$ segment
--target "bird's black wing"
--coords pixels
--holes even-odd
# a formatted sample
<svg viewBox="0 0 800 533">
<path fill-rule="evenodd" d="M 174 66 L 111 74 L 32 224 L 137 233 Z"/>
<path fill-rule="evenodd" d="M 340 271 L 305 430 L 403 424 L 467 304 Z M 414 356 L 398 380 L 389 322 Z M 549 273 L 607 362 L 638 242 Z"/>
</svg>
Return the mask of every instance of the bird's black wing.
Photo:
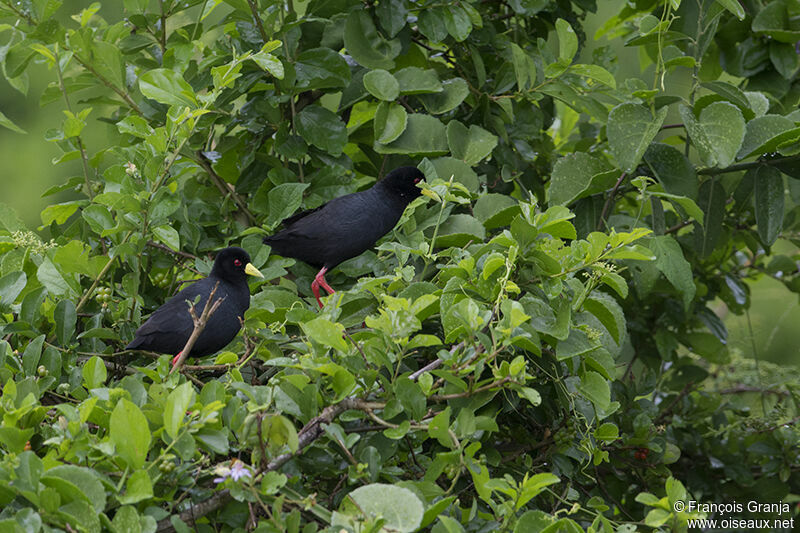
<svg viewBox="0 0 800 533">
<path fill-rule="evenodd" d="M 299 220 L 303 218 L 324 208 L 328 204 L 326 203 L 322 205 L 315 208 L 302 211 L 294 214 L 284 219 L 281 223 L 284 227 L 288 227 Z"/>
<path fill-rule="evenodd" d="M 200 296 L 197 306 L 195 306 L 196 312 L 203 308 L 206 298 L 212 287 L 208 287 L 210 279 L 206 278 L 190 285 L 171 298 L 164 304 L 153 312 L 148 319 L 135 333 L 135 339 L 129 344 L 128 349 L 142 348 L 167 353 L 180 350 L 188 339 L 194 327 L 187 302 L 193 302 L 198 295 Z M 173 345 L 177 347 L 173 351 Z"/>
</svg>

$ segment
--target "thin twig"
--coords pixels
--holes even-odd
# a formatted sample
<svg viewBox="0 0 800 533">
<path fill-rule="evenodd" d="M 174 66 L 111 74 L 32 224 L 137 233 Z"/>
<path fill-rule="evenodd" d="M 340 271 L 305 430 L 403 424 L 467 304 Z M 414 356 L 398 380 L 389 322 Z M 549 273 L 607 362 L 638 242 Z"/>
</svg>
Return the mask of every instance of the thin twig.
<svg viewBox="0 0 800 533">
<path fill-rule="evenodd" d="M 620 187 L 624 181 L 627 176 L 627 172 L 623 172 L 616 182 L 603 207 L 599 221 L 597 229 L 601 230 L 604 224 L 613 203 L 616 195 Z"/>
<path fill-rule="evenodd" d="M 179 370 L 185 360 L 188 356 L 197 340 L 207 324 L 208 320 L 219 307 L 223 301 L 225 297 L 214 300 L 214 297 L 219 285 L 219 280 L 210 293 L 200 317 L 198 318 L 195 312 L 193 305 L 189 307 L 189 312 L 192 318 L 194 324 L 194 328 L 184 347 L 181 351 L 170 372 L 173 373 Z"/>
<path fill-rule="evenodd" d="M 262 38 L 263 42 L 266 43 L 269 39 L 259 15 L 257 5 L 254 0 L 246 0 L 250 8 L 253 18 Z"/>
<path fill-rule="evenodd" d="M 800 155 L 796 155 L 788 157 L 774 159 L 760 160 L 751 162 L 736 164 L 722 169 L 716 168 L 708 168 L 697 170 L 697 175 L 714 175 L 734 172 L 756 168 L 760 166 L 797 162 L 800 161 Z"/>
<path fill-rule="evenodd" d="M 210 164 L 202 154 L 198 152 L 198 157 L 196 161 L 208 174 L 217 187 L 225 194 L 230 195 L 233 200 L 245 215 L 248 219 L 251 225 L 256 225 L 257 221 L 253 214 L 249 210 L 246 204 L 239 196 L 232 187 L 225 182 L 213 169 Z"/>
<path fill-rule="evenodd" d="M 198 257 L 190 253 L 185 252 L 178 250 L 174 250 L 163 244 L 150 240 L 146 244 L 151 247 L 157 248 L 174 255 L 188 259 L 197 260 Z"/>
<path fill-rule="evenodd" d="M 443 359 L 437 359 L 414 372 L 408 378 L 413 381 L 417 380 L 423 373 L 431 371 L 440 367 L 443 363 Z M 456 351 L 466 346 L 466 341 L 463 341 L 458 344 L 451 347 L 450 352 L 451 357 Z"/>
<path fill-rule="evenodd" d="M 141 110 L 138 106 L 125 91 L 115 86 L 112 82 L 101 75 L 88 63 L 79 57 L 77 54 L 73 53 L 73 57 L 75 57 L 76 61 L 97 78 L 104 85 L 112 90 L 120 96 L 132 110 L 139 115 L 143 114 Z"/>
<path fill-rule="evenodd" d="M 455 399 L 466 398 L 479 393 L 487 391 L 494 388 L 499 387 L 508 382 L 512 381 L 512 376 L 507 376 L 503 378 L 486 385 L 473 390 L 465 391 L 461 393 L 457 393 L 442 395 L 435 395 L 428 397 L 428 401 L 437 402 L 442 402 Z"/>
</svg>

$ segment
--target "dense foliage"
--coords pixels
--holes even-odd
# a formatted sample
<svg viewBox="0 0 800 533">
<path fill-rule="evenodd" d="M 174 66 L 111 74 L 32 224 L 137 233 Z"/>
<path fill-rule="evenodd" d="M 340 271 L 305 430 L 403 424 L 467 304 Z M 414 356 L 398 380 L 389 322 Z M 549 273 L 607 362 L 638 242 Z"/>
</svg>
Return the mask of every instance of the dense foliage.
<svg viewBox="0 0 800 533">
<path fill-rule="evenodd" d="M 797 373 L 729 353 L 726 328 L 709 306 L 719 300 L 737 314 L 749 308 L 748 278 L 771 275 L 799 293 L 798 254 L 774 252 L 797 245 L 800 136 L 797 1 L 645 0 L 627 3 L 591 37 L 582 26 L 594 0 L 420 1 L 124 0 L 124 18 L 107 15 L 97 2 L 73 14 L 57 0 L 0 0 L 0 62 L 8 83 L 25 94 L 29 69 L 48 68 L 52 81 L 40 101 L 60 121 L 47 136 L 64 151 L 55 164 L 80 161 L 81 173 L 44 194 L 72 194 L 43 210 L 38 234 L 23 226 L 11 207 L 0 203 L 0 527 L 5 531 L 342 531 L 615 531 L 686 530 L 687 520 L 715 514 L 675 509 L 676 500 L 793 502 L 800 493 Z M 327 279 L 338 291 L 319 312 L 309 290 L 314 269 L 271 254 L 260 241 L 292 213 L 364 187 L 401 164 L 418 164 L 428 177 L 424 192 L 379 246 L 333 271 Z M 223 352 L 170 372 L 169 357 L 121 351 L 139 323 L 185 281 L 209 273 L 212 252 L 232 243 L 245 247 L 266 279 L 255 284 L 242 335 Z M 636 50 L 649 81 L 619 76 L 615 50 L 623 45 Z M 87 128 L 112 128 L 100 146 L 84 141 Z M 578 53 L 594 38 L 608 40 L 581 64 Z M 793 514 L 766 511 L 754 516 L 789 519 Z M 0 125 L 17 128 L 2 114 Z"/>
</svg>

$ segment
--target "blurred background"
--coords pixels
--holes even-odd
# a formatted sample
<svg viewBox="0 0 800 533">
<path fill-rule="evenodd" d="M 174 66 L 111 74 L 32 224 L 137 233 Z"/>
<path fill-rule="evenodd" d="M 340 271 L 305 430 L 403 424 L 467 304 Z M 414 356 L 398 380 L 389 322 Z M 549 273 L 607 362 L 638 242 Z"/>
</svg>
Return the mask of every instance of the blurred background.
<svg viewBox="0 0 800 533">
<path fill-rule="evenodd" d="M 46 140 L 48 130 L 59 125 L 64 118 L 62 99 L 41 108 L 40 98 L 48 84 L 55 80 L 55 72 L 47 69 L 43 61 L 34 60 L 25 74 L 27 88 L 24 93 L 10 85 L 4 77 L 0 76 L 0 111 L 28 133 L 22 135 L 0 127 L 0 159 L 6 168 L 0 175 L 0 201 L 12 207 L 31 230 L 41 226 L 40 212 L 45 206 L 77 198 L 73 192 L 65 191 L 46 198 L 41 195 L 48 189 L 82 173 L 79 159 L 58 166 L 52 162 L 63 154 L 57 145 Z M 748 315 L 737 316 L 729 312 L 721 302 L 713 308 L 723 319 L 729 330 L 729 347 L 747 357 L 754 356 L 785 365 L 800 365 L 800 307 L 797 295 L 789 291 L 778 281 L 766 276 L 750 284 L 752 304 Z M 651 84 L 653 79 L 652 66 L 641 73 L 637 53 L 623 47 L 620 39 L 594 41 L 590 32 L 580 62 L 591 63 L 592 55 L 598 48 L 610 45 L 609 52 L 617 57 L 618 76 L 626 77 L 639 76 Z M 103 116 L 103 109 L 95 108 L 89 117 L 87 126 L 82 135 L 90 157 L 117 135 L 116 128 L 97 119 Z M 587 28 L 599 28 L 623 3 L 619 0 L 599 3 L 599 12 L 587 17 Z M 679 72 L 667 78 L 665 85 L 672 94 L 685 95 L 690 87 L 687 74 Z M 66 23 L 70 15 L 88 6 L 91 2 L 78 0 L 65 0 L 57 16 Z M 106 2 L 98 13 L 108 20 L 118 20 L 122 15 L 122 3 Z M 787 241 L 779 241 L 774 248 L 785 253 L 797 249 Z M 7 43 L 10 32 L 0 33 L 0 49 Z M 79 93 L 70 97 L 76 102 L 87 96 Z"/>
</svg>

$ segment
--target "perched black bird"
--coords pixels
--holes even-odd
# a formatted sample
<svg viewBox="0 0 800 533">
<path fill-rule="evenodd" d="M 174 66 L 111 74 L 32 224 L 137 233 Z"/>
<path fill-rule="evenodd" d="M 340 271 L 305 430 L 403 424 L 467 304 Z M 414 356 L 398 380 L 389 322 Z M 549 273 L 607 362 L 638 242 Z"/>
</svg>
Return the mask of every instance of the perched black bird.
<svg viewBox="0 0 800 533">
<path fill-rule="evenodd" d="M 194 323 L 189 311 L 187 301 L 191 303 L 199 296 L 198 302 L 194 307 L 196 315 L 200 315 L 212 290 L 220 282 L 213 300 L 224 298 L 219 307 L 210 317 L 205 327 L 196 341 L 189 355 L 198 357 L 215 353 L 231 342 L 241 328 L 241 320 L 250 303 L 250 294 L 246 278 L 247 274 L 259 277 L 264 277 L 250 262 L 250 258 L 246 251 L 237 247 L 229 247 L 218 252 L 210 276 L 193 283 L 181 291 L 152 313 L 148 320 L 135 332 L 135 338 L 125 348 L 179 355 L 193 331 Z"/>
<path fill-rule="evenodd" d="M 310 287 L 321 309 L 322 305 L 319 294 L 320 285 L 331 295 L 335 292 L 325 280 L 325 273 L 346 260 L 357 256 L 373 246 L 377 240 L 394 228 L 408 204 L 422 193 L 417 185 L 425 176 L 415 167 L 408 166 L 395 169 L 369 189 L 336 198 L 317 208 L 299 213 L 283 221 L 284 229 L 274 235 L 265 238 L 264 242 L 280 255 L 295 258 L 320 269 Z"/>
</svg>

